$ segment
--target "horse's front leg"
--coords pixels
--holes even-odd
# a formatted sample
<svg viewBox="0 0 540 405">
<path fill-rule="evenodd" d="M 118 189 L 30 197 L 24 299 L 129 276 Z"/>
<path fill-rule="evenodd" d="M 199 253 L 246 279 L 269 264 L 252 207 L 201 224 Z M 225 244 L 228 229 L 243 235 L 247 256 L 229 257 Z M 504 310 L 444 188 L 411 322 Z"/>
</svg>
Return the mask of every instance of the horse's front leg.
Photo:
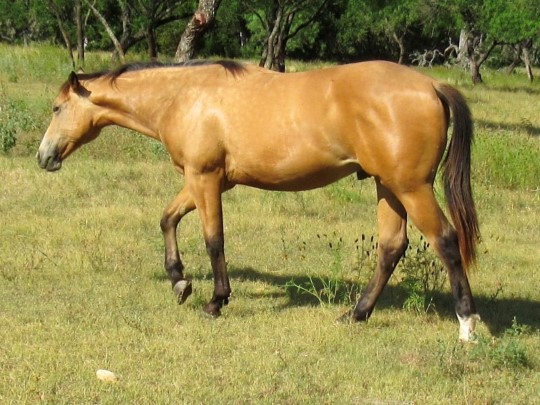
<svg viewBox="0 0 540 405">
<path fill-rule="evenodd" d="M 227 188 L 225 184 L 222 170 L 218 169 L 209 173 L 191 172 L 186 174 L 186 183 L 189 184 L 190 191 L 200 215 L 206 247 L 210 260 L 214 278 L 214 292 L 212 298 L 204 307 L 204 311 L 212 316 L 219 317 L 221 308 L 228 303 L 231 292 L 227 271 L 224 250 L 224 238 L 223 223 L 222 202 L 221 195 Z"/>
<path fill-rule="evenodd" d="M 180 257 L 177 242 L 177 227 L 183 216 L 195 209 L 195 204 L 187 188 L 183 188 L 172 202 L 165 209 L 160 223 L 164 238 L 165 248 L 165 267 L 172 285 L 173 290 L 177 297 L 179 304 L 182 304 L 192 292 L 191 281 L 184 277 L 184 267 Z"/>
</svg>

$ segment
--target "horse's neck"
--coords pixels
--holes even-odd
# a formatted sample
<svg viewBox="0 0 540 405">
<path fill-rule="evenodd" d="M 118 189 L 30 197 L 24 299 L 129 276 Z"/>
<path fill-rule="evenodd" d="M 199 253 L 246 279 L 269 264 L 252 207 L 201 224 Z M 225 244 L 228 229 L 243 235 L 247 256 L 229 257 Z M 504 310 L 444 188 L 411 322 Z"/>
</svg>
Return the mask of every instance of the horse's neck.
<svg viewBox="0 0 540 405">
<path fill-rule="evenodd" d="M 91 101 L 95 104 L 103 108 L 100 119 L 104 125 L 115 125 L 130 129 L 153 138 L 159 140 L 159 135 L 156 124 L 155 116 L 159 106 L 156 105 L 149 100 L 149 95 L 139 90 L 135 87 L 129 88 L 127 86 L 117 87 L 113 84 L 105 83 L 101 83 L 94 88 L 91 92 L 93 95 Z"/>
</svg>

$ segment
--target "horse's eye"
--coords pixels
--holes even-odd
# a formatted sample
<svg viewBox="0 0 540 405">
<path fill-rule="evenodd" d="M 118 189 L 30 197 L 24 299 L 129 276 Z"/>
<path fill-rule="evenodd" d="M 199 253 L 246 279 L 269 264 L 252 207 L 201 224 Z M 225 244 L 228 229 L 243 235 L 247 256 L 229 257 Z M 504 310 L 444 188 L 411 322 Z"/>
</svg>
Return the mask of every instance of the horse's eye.
<svg viewBox="0 0 540 405">
<path fill-rule="evenodd" d="M 60 109 L 60 107 L 58 106 L 53 106 L 53 113 L 57 113 Z"/>
</svg>

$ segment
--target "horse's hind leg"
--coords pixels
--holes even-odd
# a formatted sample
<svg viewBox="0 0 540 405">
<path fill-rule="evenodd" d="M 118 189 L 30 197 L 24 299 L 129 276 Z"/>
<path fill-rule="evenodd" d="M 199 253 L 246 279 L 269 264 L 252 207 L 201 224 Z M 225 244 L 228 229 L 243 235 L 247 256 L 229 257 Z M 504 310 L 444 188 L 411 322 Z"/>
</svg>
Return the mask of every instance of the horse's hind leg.
<svg viewBox="0 0 540 405">
<path fill-rule="evenodd" d="M 403 206 L 391 191 L 386 188 L 377 182 L 378 206 L 377 211 L 378 229 L 379 233 L 377 250 L 378 256 L 377 266 L 373 276 L 352 312 L 351 316 L 355 320 L 359 321 L 368 319 L 372 312 L 378 299 L 400 259 L 403 255 L 408 245 L 406 222 L 406 213 Z"/>
<path fill-rule="evenodd" d="M 452 291 L 455 302 L 455 310 L 460 323 L 459 339 L 463 341 L 468 341 L 474 331 L 476 321 L 480 318 L 477 314 L 475 305 L 466 273 L 462 265 L 457 235 L 455 230 L 445 217 L 436 200 L 431 185 L 426 184 L 413 192 L 406 193 L 400 197 L 410 218 L 413 222 L 425 236 L 445 265 L 448 271 Z"/>
<path fill-rule="evenodd" d="M 177 227 L 183 216 L 195 209 L 195 204 L 187 188 L 183 188 L 176 197 L 165 209 L 160 223 L 164 238 L 165 246 L 165 267 L 172 285 L 173 290 L 177 297 L 179 304 L 182 304 L 192 292 L 191 280 L 186 280 L 183 273 L 184 269 L 180 256 L 177 243 Z"/>
</svg>

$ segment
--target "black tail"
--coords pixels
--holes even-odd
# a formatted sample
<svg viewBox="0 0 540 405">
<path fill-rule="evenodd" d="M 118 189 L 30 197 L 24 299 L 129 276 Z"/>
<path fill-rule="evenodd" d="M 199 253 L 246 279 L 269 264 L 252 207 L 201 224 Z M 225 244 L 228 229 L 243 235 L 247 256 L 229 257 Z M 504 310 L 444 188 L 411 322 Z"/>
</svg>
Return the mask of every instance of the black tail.
<svg viewBox="0 0 540 405">
<path fill-rule="evenodd" d="M 459 91 L 448 85 L 439 83 L 434 87 L 439 97 L 451 112 L 453 119 L 453 132 L 443 164 L 443 179 L 446 198 L 451 217 L 457 232 L 460 252 L 464 269 L 475 262 L 476 256 L 476 248 L 480 235 L 478 220 L 473 198 L 470 179 L 471 159 L 471 147 L 473 140 L 473 126 L 470 111 L 464 98 Z"/>
</svg>

